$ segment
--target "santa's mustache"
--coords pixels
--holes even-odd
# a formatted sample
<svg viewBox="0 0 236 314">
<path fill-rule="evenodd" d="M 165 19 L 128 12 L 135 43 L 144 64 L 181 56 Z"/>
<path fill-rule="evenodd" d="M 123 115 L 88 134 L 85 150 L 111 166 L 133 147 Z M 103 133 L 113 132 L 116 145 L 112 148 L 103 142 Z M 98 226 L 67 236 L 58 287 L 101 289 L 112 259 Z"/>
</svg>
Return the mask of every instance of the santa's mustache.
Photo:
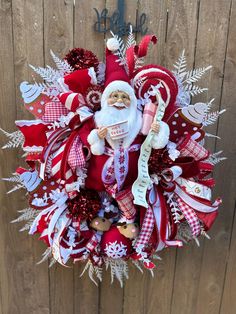
<svg viewBox="0 0 236 314">
<path fill-rule="evenodd" d="M 124 108 L 128 108 L 128 107 L 125 103 L 117 102 L 115 103 L 107 105 L 111 107 L 123 108 L 126 107 Z"/>
</svg>

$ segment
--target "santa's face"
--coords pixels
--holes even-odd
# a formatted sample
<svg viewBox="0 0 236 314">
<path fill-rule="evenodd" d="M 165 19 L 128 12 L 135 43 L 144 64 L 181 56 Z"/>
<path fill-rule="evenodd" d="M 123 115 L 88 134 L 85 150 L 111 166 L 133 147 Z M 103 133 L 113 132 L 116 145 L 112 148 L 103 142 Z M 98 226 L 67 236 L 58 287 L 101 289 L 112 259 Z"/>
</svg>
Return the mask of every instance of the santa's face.
<svg viewBox="0 0 236 314">
<path fill-rule="evenodd" d="M 109 128 L 114 125 L 126 122 L 128 134 L 125 132 L 124 140 L 128 141 L 133 142 L 132 141 L 141 129 L 142 120 L 137 107 L 137 101 L 134 95 L 129 95 L 128 93 L 121 90 L 113 90 L 107 98 L 103 97 L 101 110 L 96 112 L 94 117 L 97 128 Z M 111 138 L 110 132 L 107 132 L 106 137 L 110 145 L 114 145 L 119 144 L 119 139 L 115 139 Z"/>
<path fill-rule="evenodd" d="M 112 92 L 107 100 L 108 106 L 114 107 L 119 110 L 126 109 L 124 108 L 129 108 L 130 104 L 130 97 L 126 92 L 117 90 L 117 91 Z"/>
</svg>

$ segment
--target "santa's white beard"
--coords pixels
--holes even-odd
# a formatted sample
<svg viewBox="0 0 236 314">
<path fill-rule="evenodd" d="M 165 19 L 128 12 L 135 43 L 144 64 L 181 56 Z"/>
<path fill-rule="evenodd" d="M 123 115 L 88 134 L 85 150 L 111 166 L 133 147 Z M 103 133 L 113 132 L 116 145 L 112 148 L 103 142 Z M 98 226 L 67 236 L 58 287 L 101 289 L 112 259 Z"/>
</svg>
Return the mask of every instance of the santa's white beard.
<svg viewBox="0 0 236 314">
<path fill-rule="evenodd" d="M 132 129 L 133 124 L 135 120 L 137 114 L 136 109 L 131 107 L 120 109 L 120 110 L 112 106 L 104 105 L 100 111 L 95 113 L 95 121 L 98 127 L 103 127 L 127 120 L 128 121 L 129 129 Z"/>
<path fill-rule="evenodd" d="M 96 112 L 95 115 L 95 120 L 97 127 L 104 127 L 109 126 L 116 123 L 128 120 L 129 133 L 124 139 L 128 139 L 130 136 L 134 137 L 139 133 L 141 126 L 140 121 L 140 114 L 136 107 L 131 105 L 127 108 L 124 108 L 120 110 L 114 107 L 110 106 L 108 106 L 106 102 L 106 104 L 104 104 L 100 111 Z M 115 144 L 118 140 L 112 140 L 108 134 L 107 135 L 107 139 Z"/>
</svg>

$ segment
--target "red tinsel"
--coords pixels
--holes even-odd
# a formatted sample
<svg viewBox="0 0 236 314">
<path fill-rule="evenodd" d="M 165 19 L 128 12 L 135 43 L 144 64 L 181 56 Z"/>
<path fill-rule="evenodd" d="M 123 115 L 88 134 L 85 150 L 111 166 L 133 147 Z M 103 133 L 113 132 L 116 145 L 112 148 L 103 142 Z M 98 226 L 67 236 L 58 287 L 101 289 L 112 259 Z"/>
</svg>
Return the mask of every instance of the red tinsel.
<svg viewBox="0 0 236 314">
<path fill-rule="evenodd" d="M 82 220 L 87 219 L 91 221 L 93 218 L 97 216 L 97 212 L 99 211 L 101 203 L 100 202 L 100 198 L 97 192 L 90 190 L 81 190 L 78 195 L 74 198 L 67 201 L 68 209 L 73 217 L 77 217 L 81 219 Z"/>
<path fill-rule="evenodd" d="M 161 172 L 161 170 L 165 169 L 165 168 L 170 166 L 174 162 L 169 158 L 168 151 L 165 149 L 160 150 L 154 149 L 153 148 L 149 161 L 148 160 L 149 173 L 152 174 L 157 174 Z"/>
<path fill-rule="evenodd" d="M 68 54 L 66 55 L 64 59 L 76 70 L 80 69 L 84 69 L 92 67 L 94 67 L 96 72 L 98 69 L 99 61 L 95 54 L 94 55 L 91 51 L 83 49 L 84 48 L 75 48 L 71 50 L 70 50 Z"/>
</svg>

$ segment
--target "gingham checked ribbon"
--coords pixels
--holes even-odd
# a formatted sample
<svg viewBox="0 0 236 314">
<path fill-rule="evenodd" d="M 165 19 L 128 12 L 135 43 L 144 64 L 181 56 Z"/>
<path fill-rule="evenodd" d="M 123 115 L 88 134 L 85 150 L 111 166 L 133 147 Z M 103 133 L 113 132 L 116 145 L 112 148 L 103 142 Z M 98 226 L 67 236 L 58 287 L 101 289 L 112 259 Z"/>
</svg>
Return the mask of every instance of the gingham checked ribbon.
<svg viewBox="0 0 236 314">
<path fill-rule="evenodd" d="M 74 173 L 77 167 L 82 168 L 84 167 L 86 162 L 85 157 L 83 151 L 83 146 L 79 136 L 77 136 L 74 140 L 69 153 L 67 162 Z"/>
<path fill-rule="evenodd" d="M 145 214 L 144 219 L 141 230 L 137 239 L 135 243 L 135 248 L 136 248 L 142 245 L 146 245 L 148 242 L 151 236 L 154 226 L 155 220 L 152 208 L 149 205 L 148 207 Z"/>
<path fill-rule="evenodd" d="M 52 122 L 57 120 L 63 115 L 67 115 L 69 112 L 69 110 L 58 101 L 53 101 L 55 102 L 50 102 L 46 104 L 45 108 L 45 112 L 43 117 L 42 118 L 43 121 L 46 122 Z"/>
<path fill-rule="evenodd" d="M 132 193 L 130 189 L 119 192 L 115 197 L 123 216 L 128 220 L 132 220 L 135 218 L 136 212 L 135 205 L 134 207 L 133 201 L 133 197 Z"/>
<path fill-rule="evenodd" d="M 190 137 L 190 135 L 189 135 L 181 142 L 178 144 L 177 148 L 180 152 L 180 157 L 186 157 L 184 156 L 193 157 L 196 161 L 206 159 L 209 155 L 209 151 L 207 150 L 197 142 Z"/>
<path fill-rule="evenodd" d="M 105 148 L 105 154 L 109 156 L 110 156 L 106 162 L 103 168 L 102 173 L 102 180 L 105 184 L 109 186 L 114 184 L 117 183 L 117 189 L 119 192 L 124 182 L 128 172 L 129 156 L 129 152 L 139 151 L 141 145 L 139 144 L 135 144 L 131 146 L 128 148 L 124 148 L 121 141 L 119 148 L 114 150 L 110 148 L 106 147 Z"/>
<path fill-rule="evenodd" d="M 193 236 L 197 236 L 200 234 L 201 230 L 201 228 L 199 220 L 194 210 L 181 199 L 182 198 L 177 197 L 176 200 L 177 203 L 180 210 L 183 214 L 189 225 Z"/>
</svg>

